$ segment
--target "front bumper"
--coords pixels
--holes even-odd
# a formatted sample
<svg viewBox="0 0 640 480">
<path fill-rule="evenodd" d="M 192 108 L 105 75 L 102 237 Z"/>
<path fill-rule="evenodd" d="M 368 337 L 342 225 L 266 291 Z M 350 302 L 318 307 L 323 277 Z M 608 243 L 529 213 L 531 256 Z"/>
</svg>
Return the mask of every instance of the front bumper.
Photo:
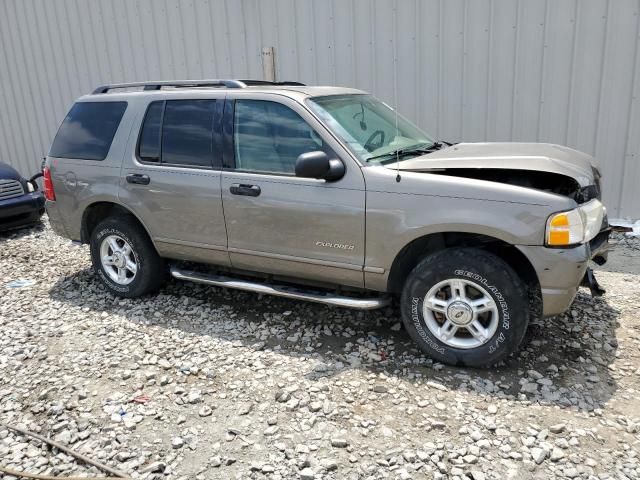
<svg viewBox="0 0 640 480">
<path fill-rule="evenodd" d="M 551 316 L 561 314 L 568 310 L 576 295 L 578 288 L 582 284 L 591 260 L 601 265 L 606 262 L 608 251 L 608 241 L 610 230 L 607 224 L 594 239 L 589 242 L 575 247 L 563 249 L 551 248 L 540 246 L 521 246 L 517 247 L 528 259 L 535 269 L 541 288 L 544 316 Z"/>
<path fill-rule="evenodd" d="M 45 199 L 41 191 L 35 191 L 13 198 L 0 201 L 0 230 L 5 229 L 12 228 L 36 222 L 44 212 Z"/>
</svg>

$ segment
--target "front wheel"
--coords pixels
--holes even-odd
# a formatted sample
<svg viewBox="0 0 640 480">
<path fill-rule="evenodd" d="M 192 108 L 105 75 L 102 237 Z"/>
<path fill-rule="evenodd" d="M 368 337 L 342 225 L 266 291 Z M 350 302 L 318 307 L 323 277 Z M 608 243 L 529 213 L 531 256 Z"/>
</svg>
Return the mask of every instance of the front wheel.
<svg viewBox="0 0 640 480">
<path fill-rule="evenodd" d="M 505 261 L 490 252 L 472 248 L 456 248 L 441 251 L 428 256 L 421 261 L 410 274 L 403 289 L 401 300 L 402 319 L 406 329 L 423 351 L 436 360 L 447 364 L 476 367 L 493 365 L 515 351 L 521 343 L 529 321 L 529 303 L 526 285 Z"/>
<path fill-rule="evenodd" d="M 166 268 L 163 260 L 157 253 L 151 241 L 146 233 L 134 219 L 128 216 L 119 216 L 105 219 L 97 225 L 91 233 L 90 244 L 91 256 L 94 269 L 108 290 L 118 296 L 131 298 L 140 296 L 158 289 L 166 278 Z"/>
</svg>

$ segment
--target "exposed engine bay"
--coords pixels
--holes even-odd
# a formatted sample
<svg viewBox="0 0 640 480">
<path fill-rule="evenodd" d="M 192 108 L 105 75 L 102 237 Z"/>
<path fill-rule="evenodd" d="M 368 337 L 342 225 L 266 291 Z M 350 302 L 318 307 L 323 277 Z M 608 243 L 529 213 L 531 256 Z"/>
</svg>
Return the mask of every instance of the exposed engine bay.
<svg viewBox="0 0 640 480">
<path fill-rule="evenodd" d="M 450 169 L 437 169 L 429 170 L 429 173 L 446 175 L 490 181 L 536 189 L 566 196 L 573 199 L 578 203 L 583 203 L 595 198 L 600 198 L 599 186 L 595 185 L 583 187 L 573 178 L 564 175 L 551 172 L 507 169 L 477 168 L 452 168 Z"/>
<path fill-rule="evenodd" d="M 496 142 L 492 143 L 460 143 L 399 162 L 397 168 L 401 170 L 445 175 L 489 181 L 535 189 L 569 197 L 580 204 L 596 198 L 600 199 L 600 173 L 594 163 L 593 157 L 582 152 L 563 146 L 548 144 Z"/>
</svg>

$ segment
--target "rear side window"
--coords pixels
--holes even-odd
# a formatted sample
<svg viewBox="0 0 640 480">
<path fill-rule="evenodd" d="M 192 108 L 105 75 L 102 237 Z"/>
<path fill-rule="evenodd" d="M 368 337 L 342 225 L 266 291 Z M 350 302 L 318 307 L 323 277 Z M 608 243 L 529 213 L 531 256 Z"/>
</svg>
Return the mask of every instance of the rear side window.
<svg viewBox="0 0 640 480">
<path fill-rule="evenodd" d="M 77 102 L 71 109 L 65 118 L 57 133 L 49 153 L 53 157 L 93 160 L 104 160 L 108 153 L 113 139 L 127 106 L 127 102 Z"/>
<path fill-rule="evenodd" d="M 139 150 L 139 156 L 141 160 L 151 162 L 160 162 L 160 148 L 161 130 L 164 102 L 152 102 L 148 108 L 140 135 Z"/>
<path fill-rule="evenodd" d="M 142 126 L 138 148 L 138 155 L 141 160 L 147 162 L 158 162 L 171 165 L 205 167 L 211 167 L 214 163 L 214 142 L 213 135 L 216 112 L 216 100 L 170 100 L 166 101 L 152 102 L 149 106 Z"/>
</svg>

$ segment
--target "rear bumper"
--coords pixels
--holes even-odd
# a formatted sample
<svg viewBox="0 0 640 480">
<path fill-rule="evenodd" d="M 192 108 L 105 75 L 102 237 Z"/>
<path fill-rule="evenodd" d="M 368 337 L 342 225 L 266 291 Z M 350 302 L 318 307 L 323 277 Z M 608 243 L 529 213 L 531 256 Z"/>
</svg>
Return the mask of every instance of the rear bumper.
<svg viewBox="0 0 640 480">
<path fill-rule="evenodd" d="M 49 219 L 49 223 L 54 232 L 59 235 L 66 238 L 71 238 L 68 234 L 65 226 L 62 220 L 62 217 L 59 212 L 59 209 L 55 201 L 46 201 L 46 209 Z"/>
<path fill-rule="evenodd" d="M 38 191 L 25 194 L 19 197 L 4 200 L 0 201 L 0 230 L 4 229 L 13 228 L 32 223 L 38 220 L 44 211 L 45 200 L 42 192 Z"/>
<path fill-rule="evenodd" d="M 606 262 L 608 250 L 608 240 L 610 229 L 606 228 L 601 231 L 591 242 L 571 248 L 563 249 L 548 248 L 541 246 L 518 246 L 519 250 L 527 257 L 535 269 L 541 286 L 543 305 L 543 316 L 549 316 L 558 315 L 568 310 L 575 297 L 578 289 L 582 282 L 590 262 L 592 260 L 599 264 Z"/>
</svg>

